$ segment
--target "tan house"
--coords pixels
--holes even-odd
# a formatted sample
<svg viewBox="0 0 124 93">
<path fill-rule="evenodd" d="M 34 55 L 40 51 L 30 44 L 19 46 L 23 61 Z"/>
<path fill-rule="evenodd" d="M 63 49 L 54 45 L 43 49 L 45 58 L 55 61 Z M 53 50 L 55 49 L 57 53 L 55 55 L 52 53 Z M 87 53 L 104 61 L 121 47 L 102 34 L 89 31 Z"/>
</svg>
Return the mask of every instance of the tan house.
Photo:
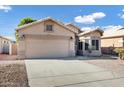
<svg viewBox="0 0 124 93">
<path fill-rule="evenodd" d="M 97 30 L 86 33 L 82 32 L 82 34 L 80 28 L 70 23 L 66 24 L 63 23 L 49 17 L 32 23 L 27 24 L 16 29 L 19 35 L 18 48 L 18 54 L 19 58 L 52 58 L 67 57 L 74 56 L 78 54 L 79 46 L 79 38 L 83 43 L 83 40 L 88 39 L 89 41 L 89 43 L 87 44 L 89 44 L 91 40 L 93 43 L 95 48 L 91 55 L 97 56 L 101 55 L 100 42 L 100 38 L 102 33 L 98 28 Z M 87 52 L 85 51 L 85 47 L 82 46 L 82 53 L 87 56 Z M 94 34 L 91 34 L 92 33 Z"/>
<path fill-rule="evenodd" d="M 115 48 L 120 48 L 124 47 L 124 28 L 123 28 L 116 30 L 112 30 L 104 31 L 103 36 L 101 38 L 101 42 L 102 52 L 107 54 L 111 54 L 114 53 L 113 50 Z"/>
<path fill-rule="evenodd" d="M 26 25 L 20 27 L 15 30 L 18 31 L 19 37 L 18 48 L 18 52 L 19 58 L 57 58 L 62 57 L 75 56 L 75 34 L 78 33 L 77 31 L 72 29 L 64 24 L 54 19 L 48 17 L 48 18 L 43 19 Z"/>
<path fill-rule="evenodd" d="M 101 56 L 102 55 L 101 50 L 101 38 L 103 31 L 99 29 L 92 29 L 94 30 L 85 31 L 81 33 L 77 36 L 79 36 L 79 42 L 80 40 L 78 47 L 78 53 L 79 55 L 92 56 Z"/>
</svg>

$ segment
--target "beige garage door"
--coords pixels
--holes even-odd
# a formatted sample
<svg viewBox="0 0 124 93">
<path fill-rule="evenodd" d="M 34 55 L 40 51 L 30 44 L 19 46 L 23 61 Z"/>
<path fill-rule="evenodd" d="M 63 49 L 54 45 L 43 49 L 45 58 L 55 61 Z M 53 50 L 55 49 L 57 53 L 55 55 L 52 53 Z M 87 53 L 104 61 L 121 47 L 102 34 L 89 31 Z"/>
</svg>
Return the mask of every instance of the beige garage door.
<svg viewBox="0 0 124 93">
<path fill-rule="evenodd" d="M 58 40 L 52 39 L 54 40 L 50 39 L 48 40 L 44 40 L 38 39 L 40 40 L 36 39 L 32 39 L 28 40 L 27 38 L 26 43 L 26 58 L 54 58 L 63 57 L 67 57 L 69 53 L 69 41 L 67 40 Z"/>
</svg>

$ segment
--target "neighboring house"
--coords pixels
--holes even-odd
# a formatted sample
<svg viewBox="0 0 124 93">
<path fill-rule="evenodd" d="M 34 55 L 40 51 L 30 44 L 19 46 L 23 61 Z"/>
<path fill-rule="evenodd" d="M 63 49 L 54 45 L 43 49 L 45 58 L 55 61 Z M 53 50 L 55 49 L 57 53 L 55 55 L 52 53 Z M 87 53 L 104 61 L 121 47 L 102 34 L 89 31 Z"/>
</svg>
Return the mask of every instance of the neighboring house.
<svg viewBox="0 0 124 93">
<path fill-rule="evenodd" d="M 17 47 L 16 42 L 13 41 L 7 38 L 0 36 L 0 54 L 4 54 L 15 55 L 17 54 Z"/>
<path fill-rule="evenodd" d="M 70 23 L 66 24 L 65 24 L 49 17 L 32 23 L 27 24 L 23 26 L 18 27 L 16 30 L 17 31 L 19 35 L 18 48 L 18 54 L 19 58 L 23 59 L 24 58 L 51 58 L 68 57 L 77 55 L 79 51 L 77 51 L 80 49 L 78 49 L 80 45 L 79 44 L 79 38 L 81 42 L 82 41 L 84 40 L 82 38 L 90 40 L 88 44 L 92 41 L 95 48 L 94 49 L 91 55 L 95 56 L 99 56 L 101 55 L 100 42 L 100 38 L 102 34 L 101 30 L 97 29 L 97 30 L 86 33 L 84 32 L 81 33 L 81 29 L 76 26 Z M 82 46 L 81 51 L 83 54 L 84 55 L 88 55 L 85 49 L 86 46 Z"/>
<path fill-rule="evenodd" d="M 76 32 L 70 28 L 68 27 L 64 24 L 54 19 L 50 18 L 46 18 L 29 24 L 27 24 L 16 29 L 16 32 L 17 30 L 19 35 L 18 48 L 18 52 L 19 58 L 55 58 L 64 57 L 75 56 L 75 34 L 79 32 Z"/>
<path fill-rule="evenodd" d="M 85 31 L 81 33 L 77 36 L 79 36 L 80 43 L 79 41 L 78 49 L 78 53 L 79 55 L 92 56 L 101 56 L 102 52 L 101 54 L 101 38 L 103 31 L 99 29 L 95 29 L 93 30 Z"/>
<path fill-rule="evenodd" d="M 0 54 L 9 54 L 9 49 L 11 44 L 11 40 L 8 39 L 4 37 L 0 36 Z"/>
<path fill-rule="evenodd" d="M 102 38 L 101 36 L 101 41 L 102 53 L 109 54 L 114 54 L 113 49 L 116 48 L 120 48 L 124 47 L 124 28 L 120 28 L 122 29 L 114 30 L 113 29 L 111 30 L 104 31 Z"/>
</svg>

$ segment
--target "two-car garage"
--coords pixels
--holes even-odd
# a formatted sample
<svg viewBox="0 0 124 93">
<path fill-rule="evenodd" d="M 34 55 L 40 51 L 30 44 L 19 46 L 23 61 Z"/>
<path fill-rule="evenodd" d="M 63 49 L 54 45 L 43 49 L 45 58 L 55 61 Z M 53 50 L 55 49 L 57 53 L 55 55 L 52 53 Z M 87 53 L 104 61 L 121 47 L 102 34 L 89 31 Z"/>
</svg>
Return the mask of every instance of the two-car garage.
<svg viewBox="0 0 124 93">
<path fill-rule="evenodd" d="M 69 56 L 69 40 L 63 39 L 42 39 L 38 38 L 40 39 L 32 38 L 34 39 L 26 39 L 26 52 L 25 54 L 26 58 L 54 58 L 61 57 L 65 57 Z"/>
</svg>

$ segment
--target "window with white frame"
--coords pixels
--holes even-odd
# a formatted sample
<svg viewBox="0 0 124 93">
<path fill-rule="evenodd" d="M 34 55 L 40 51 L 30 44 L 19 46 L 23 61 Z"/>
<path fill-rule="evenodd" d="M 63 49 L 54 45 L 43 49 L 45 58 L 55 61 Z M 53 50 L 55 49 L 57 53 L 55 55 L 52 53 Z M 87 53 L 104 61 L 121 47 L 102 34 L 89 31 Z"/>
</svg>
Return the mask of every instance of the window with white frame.
<svg viewBox="0 0 124 93">
<path fill-rule="evenodd" d="M 53 25 L 49 24 L 47 24 L 46 27 L 46 31 L 53 31 Z"/>
<path fill-rule="evenodd" d="M 99 50 L 99 40 L 92 40 L 92 49 L 95 50 Z"/>
</svg>

